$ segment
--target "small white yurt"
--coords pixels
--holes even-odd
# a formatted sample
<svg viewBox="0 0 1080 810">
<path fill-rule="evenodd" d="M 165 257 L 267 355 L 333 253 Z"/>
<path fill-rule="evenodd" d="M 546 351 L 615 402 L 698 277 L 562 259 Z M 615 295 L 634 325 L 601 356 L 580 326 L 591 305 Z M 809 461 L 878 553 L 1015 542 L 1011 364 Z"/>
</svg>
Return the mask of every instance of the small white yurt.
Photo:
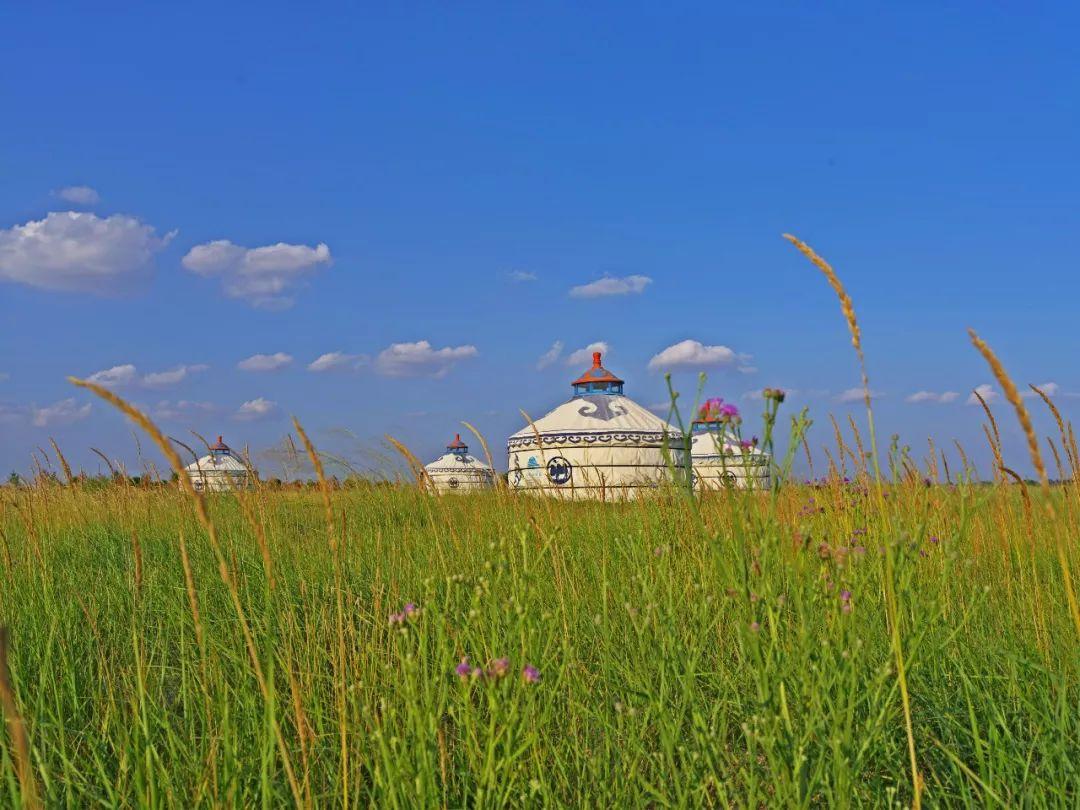
<svg viewBox="0 0 1080 810">
<path fill-rule="evenodd" d="M 492 468 L 468 453 L 468 447 L 458 434 L 446 448 L 447 452 L 424 468 L 427 479 L 436 493 L 458 493 L 493 488 L 495 480 Z"/>
<path fill-rule="evenodd" d="M 508 441 L 509 472 L 508 483 L 511 489 L 569 499 L 625 500 L 660 489 L 677 478 L 685 462 L 686 444 L 684 437 L 657 416 L 624 395 L 624 382 L 602 366 L 600 352 L 595 352 L 592 367 L 572 383 L 573 395 L 570 400 L 511 436 Z"/>
<path fill-rule="evenodd" d="M 220 435 L 217 442 L 209 448 L 209 454 L 188 465 L 185 470 L 196 491 L 226 491 L 245 487 L 253 483 L 255 473 L 223 441 Z"/>
<path fill-rule="evenodd" d="M 691 442 L 691 456 L 695 489 L 708 491 L 729 488 L 751 488 L 757 490 L 768 490 L 770 483 L 770 455 L 756 448 L 756 440 L 741 440 L 733 431 L 734 422 L 737 418 L 737 409 L 718 398 L 707 400 L 692 423 Z"/>
</svg>

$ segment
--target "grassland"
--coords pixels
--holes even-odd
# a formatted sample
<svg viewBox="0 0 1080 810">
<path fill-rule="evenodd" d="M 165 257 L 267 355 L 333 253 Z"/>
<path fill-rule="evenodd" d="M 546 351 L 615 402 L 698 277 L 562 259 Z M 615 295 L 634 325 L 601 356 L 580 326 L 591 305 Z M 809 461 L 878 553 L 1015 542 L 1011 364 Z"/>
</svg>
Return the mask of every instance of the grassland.
<svg viewBox="0 0 1080 810">
<path fill-rule="evenodd" d="M 1023 498 L 1018 486 L 931 485 L 912 475 L 882 489 L 834 478 L 827 486 L 785 486 L 778 494 L 727 492 L 693 502 L 679 494 L 631 504 L 566 504 L 492 494 L 436 499 L 405 487 L 331 491 L 332 536 L 320 494 L 264 491 L 207 498 L 221 564 L 188 497 L 173 487 L 26 487 L 4 493 L 0 620 L 9 630 L 10 679 L 29 742 L 28 770 L 21 774 L 12 733 L 3 740 L 0 780 L 8 804 L 32 788 L 49 806 L 224 805 L 530 806 L 851 805 L 911 804 L 913 788 L 898 666 L 906 676 L 921 799 L 934 804 L 1075 806 L 1080 794 L 1080 657 L 1058 555 L 1058 534 L 1073 538 L 1080 490 L 1070 484 Z M 1052 500 L 1059 522 L 1045 518 L 1046 499 Z M 537 668 L 539 681 L 523 678 L 525 665 Z"/>
</svg>

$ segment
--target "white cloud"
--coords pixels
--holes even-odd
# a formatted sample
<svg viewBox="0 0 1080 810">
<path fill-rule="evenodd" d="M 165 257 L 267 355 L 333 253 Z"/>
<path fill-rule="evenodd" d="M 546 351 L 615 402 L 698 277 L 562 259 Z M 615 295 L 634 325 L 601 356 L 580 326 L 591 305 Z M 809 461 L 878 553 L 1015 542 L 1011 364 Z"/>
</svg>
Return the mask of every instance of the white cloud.
<svg viewBox="0 0 1080 810">
<path fill-rule="evenodd" d="M 652 283 L 652 279 L 642 275 L 632 275 L 624 277 L 618 277 L 606 276 L 593 282 L 571 288 L 569 295 L 576 298 L 588 298 L 634 294 L 641 294 L 648 284 Z"/>
<path fill-rule="evenodd" d="M 1059 393 L 1060 387 L 1056 382 L 1047 382 L 1036 386 L 1045 393 L 1047 396 L 1052 397 Z M 1020 396 L 1023 398 L 1034 398 L 1038 396 L 1036 393 L 1030 389 L 1021 392 Z"/>
<path fill-rule="evenodd" d="M 542 370 L 554 364 L 560 357 L 564 347 L 562 340 L 556 340 L 548 351 L 543 354 L 537 361 L 536 366 L 536 370 Z"/>
<path fill-rule="evenodd" d="M 320 372 L 355 369 L 367 363 L 368 357 L 362 354 L 350 354 L 337 351 L 322 354 L 307 366 L 308 371 Z"/>
<path fill-rule="evenodd" d="M 652 370 L 672 370 L 680 368 L 695 368 L 724 367 L 742 363 L 749 359 L 749 355 L 738 354 L 729 347 L 721 345 L 707 346 L 698 341 L 687 339 L 668 347 L 657 354 L 649 361 L 648 368 Z M 741 364 L 739 370 L 745 373 L 751 373 L 757 370 Z"/>
<path fill-rule="evenodd" d="M 376 368 L 382 374 L 393 377 L 422 376 L 443 377 L 456 362 L 474 357 L 479 353 L 476 347 L 472 345 L 434 349 L 428 341 L 422 340 L 417 342 L 407 343 L 394 343 L 379 354 L 376 360 Z"/>
<path fill-rule="evenodd" d="M 999 395 L 991 384 L 986 383 L 978 386 L 974 389 L 988 405 L 995 401 Z M 967 399 L 966 404 L 971 405 L 980 405 L 979 400 L 974 392 Z"/>
<path fill-rule="evenodd" d="M 538 278 L 536 274 L 528 271 L 514 270 L 509 273 L 508 276 L 510 280 L 519 283 L 536 281 Z"/>
<path fill-rule="evenodd" d="M 148 387 L 166 387 L 181 382 L 191 375 L 205 370 L 209 367 L 200 363 L 191 365 L 181 365 L 165 371 L 146 374 L 142 379 L 142 384 Z"/>
<path fill-rule="evenodd" d="M 132 217 L 121 215 L 100 218 L 91 213 L 53 212 L 42 219 L 0 230 L 0 279 L 51 291 L 77 291 L 105 294 L 124 289 L 150 268 L 154 254 L 163 248 L 176 232 L 158 238 L 154 228 Z"/>
<path fill-rule="evenodd" d="M 860 402 L 864 401 L 864 389 L 861 387 L 854 387 L 841 392 L 834 397 L 834 401 L 841 404 Z M 882 396 L 881 392 L 870 390 L 870 395 L 871 399 L 876 399 Z"/>
<path fill-rule="evenodd" d="M 234 419 L 241 421 L 254 421 L 263 419 L 274 415 L 277 411 L 277 403 L 260 397 L 253 400 L 244 402 L 238 409 L 234 415 Z"/>
<path fill-rule="evenodd" d="M 84 185 L 76 185 L 61 188 L 53 192 L 55 196 L 68 202 L 76 205 L 85 206 L 90 206 L 94 205 L 100 201 L 100 196 L 96 190 L 91 187 Z"/>
<path fill-rule="evenodd" d="M 137 370 L 133 364 L 122 364 L 93 373 L 86 378 L 89 382 L 108 387 L 112 387 L 130 384 L 136 380 Z"/>
<path fill-rule="evenodd" d="M 216 406 L 209 402 L 183 400 L 172 402 L 163 399 L 154 407 L 154 414 L 157 419 L 168 421 L 181 421 L 210 414 L 216 410 Z"/>
<path fill-rule="evenodd" d="M 278 352 L 274 354 L 257 354 L 238 362 L 237 368 L 244 371 L 253 372 L 268 372 L 280 370 L 293 362 L 293 356 L 283 352 Z"/>
<path fill-rule="evenodd" d="M 922 403 L 931 403 L 946 404 L 954 402 L 959 398 L 960 393 L 953 391 L 936 392 L 921 390 L 912 394 L 905 398 L 906 402 L 915 404 Z"/>
<path fill-rule="evenodd" d="M 285 309 L 293 304 L 292 291 L 321 266 L 330 264 L 332 258 L 328 246 L 323 242 L 314 247 L 282 243 L 250 249 L 234 244 L 228 240 L 217 240 L 193 247 L 181 260 L 185 268 L 201 276 L 221 276 L 226 296 L 243 300 L 253 306 L 268 309 Z"/>
<path fill-rule="evenodd" d="M 600 352 L 605 355 L 611 351 L 608 343 L 603 341 L 597 341 L 575 351 L 570 354 L 566 359 L 566 365 L 574 367 L 584 365 L 591 364 L 592 360 L 592 354 L 595 352 Z"/>
<path fill-rule="evenodd" d="M 91 402 L 80 405 L 74 398 L 68 398 L 47 406 L 39 408 L 35 406 L 31 406 L 31 416 L 32 424 L 36 427 L 45 427 L 69 425 L 84 419 L 89 415 L 91 408 Z"/>
</svg>

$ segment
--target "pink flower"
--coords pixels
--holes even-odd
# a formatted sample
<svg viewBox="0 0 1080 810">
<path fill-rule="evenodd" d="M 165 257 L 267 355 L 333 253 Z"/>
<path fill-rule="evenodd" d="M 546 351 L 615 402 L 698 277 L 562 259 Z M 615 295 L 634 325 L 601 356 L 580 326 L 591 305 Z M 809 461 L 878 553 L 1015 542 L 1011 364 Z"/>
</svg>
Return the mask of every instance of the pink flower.
<svg viewBox="0 0 1080 810">
<path fill-rule="evenodd" d="M 455 669 L 455 673 L 463 680 L 469 678 L 473 671 L 473 668 L 469 665 L 467 657 L 463 657 Z"/>
<path fill-rule="evenodd" d="M 491 661 L 488 666 L 487 675 L 492 678 L 498 679 L 503 677 L 509 672 L 510 666 L 509 658 L 499 658 Z"/>
<path fill-rule="evenodd" d="M 523 668 L 522 673 L 523 680 L 527 683 L 534 684 L 539 682 L 541 678 L 540 674 L 537 668 L 527 663 Z"/>
</svg>

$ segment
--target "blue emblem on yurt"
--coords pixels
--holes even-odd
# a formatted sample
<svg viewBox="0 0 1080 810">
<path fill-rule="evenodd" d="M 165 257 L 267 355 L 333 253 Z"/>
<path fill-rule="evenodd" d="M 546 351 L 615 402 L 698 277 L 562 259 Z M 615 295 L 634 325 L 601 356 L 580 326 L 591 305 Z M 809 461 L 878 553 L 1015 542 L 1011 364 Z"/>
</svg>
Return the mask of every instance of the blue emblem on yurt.
<svg viewBox="0 0 1080 810">
<path fill-rule="evenodd" d="M 548 476 L 552 483 L 558 485 L 563 485 L 571 480 L 573 467 L 569 461 L 558 455 L 547 462 L 547 470 Z"/>
</svg>

